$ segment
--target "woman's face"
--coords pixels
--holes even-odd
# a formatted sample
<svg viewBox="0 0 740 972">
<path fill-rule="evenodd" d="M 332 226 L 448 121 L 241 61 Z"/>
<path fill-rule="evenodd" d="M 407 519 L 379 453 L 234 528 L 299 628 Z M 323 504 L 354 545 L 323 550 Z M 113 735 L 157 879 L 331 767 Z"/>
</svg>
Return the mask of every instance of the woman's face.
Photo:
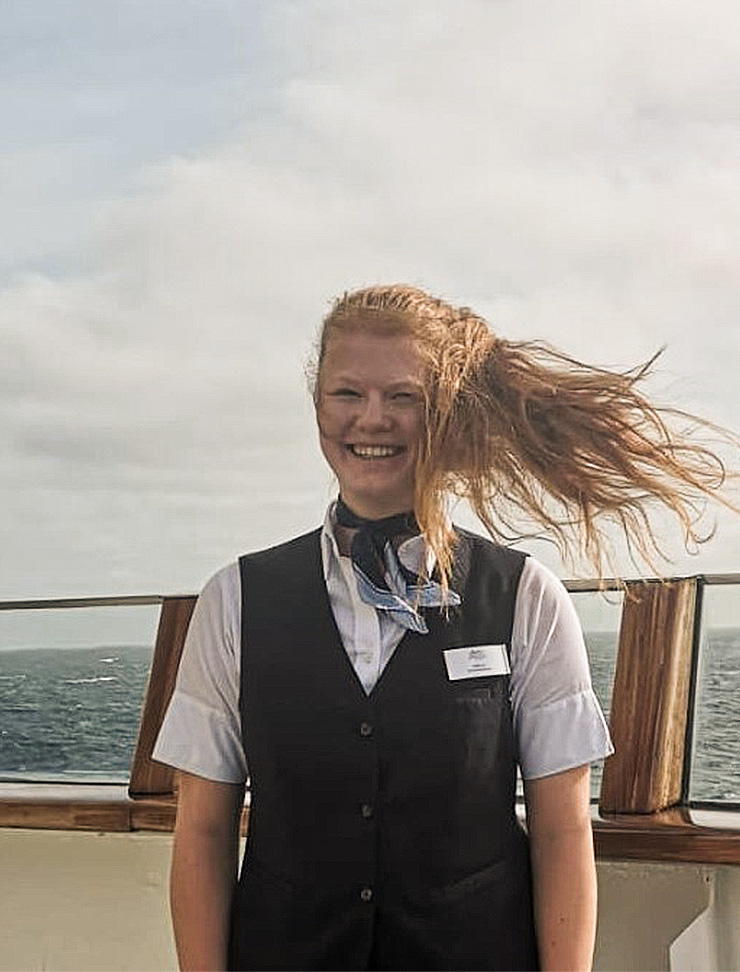
<svg viewBox="0 0 740 972">
<path fill-rule="evenodd" d="M 423 426 L 423 363 L 411 338 L 404 335 L 387 336 L 364 332 L 339 332 L 330 337 L 320 369 L 316 407 L 321 449 L 337 477 L 344 502 L 359 516 L 376 519 L 413 509 L 415 457 Z"/>
</svg>

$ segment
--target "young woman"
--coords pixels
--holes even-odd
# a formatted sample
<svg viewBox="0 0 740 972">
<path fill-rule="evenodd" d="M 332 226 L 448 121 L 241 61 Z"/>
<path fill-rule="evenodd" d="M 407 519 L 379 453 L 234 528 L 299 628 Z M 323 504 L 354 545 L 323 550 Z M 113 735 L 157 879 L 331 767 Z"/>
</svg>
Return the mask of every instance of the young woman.
<svg viewBox="0 0 740 972">
<path fill-rule="evenodd" d="M 321 529 L 226 567 L 209 582 L 196 605 L 174 694 L 154 755 L 181 770 L 170 901 L 182 969 L 589 969 L 595 940 L 596 884 L 589 810 L 589 763 L 612 752 L 608 733 L 591 685 L 583 639 L 570 599 L 553 575 L 532 558 L 452 526 L 446 510 L 449 496 L 465 496 L 494 537 L 506 537 L 522 512 L 575 552 L 584 552 L 601 568 L 604 519 L 616 519 L 635 548 L 647 556 L 655 545 L 646 510 L 655 499 L 673 511 L 693 537 L 693 497 L 717 491 L 724 471 L 714 453 L 677 437 L 636 387 L 646 368 L 622 375 L 587 367 L 542 346 L 501 341 L 476 314 L 399 284 L 344 294 L 324 321 L 315 373 L 314 398 L 321 448 L 340 485 Z M 247 853 L 237 881 L 238 823 L 248 773 L 252 795 Z M 524 778 L 527 835 L 513 807 L 517 766 Z"/>
</svg>

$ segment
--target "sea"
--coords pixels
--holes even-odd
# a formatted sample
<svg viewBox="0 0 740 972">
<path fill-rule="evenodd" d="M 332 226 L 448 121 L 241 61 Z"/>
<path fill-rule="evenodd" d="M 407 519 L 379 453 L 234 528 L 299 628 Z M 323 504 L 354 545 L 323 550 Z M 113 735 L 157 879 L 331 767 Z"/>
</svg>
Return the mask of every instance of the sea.
<svg viewBox="0 0 740 972">
<path fill-rule="evenodd" d="M 0 781 L 127 782 L 151 660 L 151 645 L 128 644 L 78 648 L 6 648 L 0 651 Z M 740 793 L 740 628 L 721 628 L 705 631 L 697 699 L 690 798 L 698 801 L 739 802 Z M 617 638 L 615 632 L 585 632 L 595 690 L 608 717 Z M 597 796 L 602 767 L 593 766 L 592 793 Z"/>
</svg>

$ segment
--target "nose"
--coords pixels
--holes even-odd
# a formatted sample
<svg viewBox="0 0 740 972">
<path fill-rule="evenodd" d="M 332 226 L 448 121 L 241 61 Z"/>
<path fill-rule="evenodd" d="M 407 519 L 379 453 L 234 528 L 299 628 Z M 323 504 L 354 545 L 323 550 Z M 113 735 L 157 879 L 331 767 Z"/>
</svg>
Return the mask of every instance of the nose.
<svg viewBox="0 0 740 972">
<path fill-rule="evenodd" d="M 364 398 L 361 409 L 356 419 L 357 426 L 366 431 L 382 431 L 390 428 L 392 422 L 390 413 L 381 394 L 371 392 Z"/>
</svg>

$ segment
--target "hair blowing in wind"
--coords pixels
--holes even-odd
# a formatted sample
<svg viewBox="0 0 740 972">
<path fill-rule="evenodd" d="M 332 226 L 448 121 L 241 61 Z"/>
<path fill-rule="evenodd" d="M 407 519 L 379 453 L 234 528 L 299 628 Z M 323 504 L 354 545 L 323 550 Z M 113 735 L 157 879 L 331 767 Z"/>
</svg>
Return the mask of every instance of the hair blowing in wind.
<svg viewBox="0 0 740 972">
<path fill-rule="evenodd" d="M 465 498 L 494 539 L 506 541 L 544 531 L 572 561 L 585 557 L 602 577 L 610 559 L 610 528 L 617 524 L 633 557 L 653 567 L 665 558 L 652 518 L 660 508 L 670 510 L 680 524 L 687 549 L 694 548 L 712 534 L 699 528 L 706 499 L 713 498 L 735 509 L 723 492 L 730 474 L 718 454 L 699 440 L 700 433 L 718 435 L 736 445 L 735 436 L 693 415 L 653 404 L 641 389 L 657 357 L 626 372 L 612 371 L 583 363 L 541 342 L 512 342 L 494 335 L 485 321 L 468 307 L 456 307 L 417 288 L 398 284 L 371 287 L 347 293 L 336 300 L 324 321 L 319 347 L 317 379 L 328 342 L 334 332 L 361 329 L 413 335 L 426 366 L 425 399 L 425 435 L 416 460 L 415 514 L 434 553 L 445 585 L 451 568 L 454 539 L 446 512 L 450 495 Z"/>
</svg>

